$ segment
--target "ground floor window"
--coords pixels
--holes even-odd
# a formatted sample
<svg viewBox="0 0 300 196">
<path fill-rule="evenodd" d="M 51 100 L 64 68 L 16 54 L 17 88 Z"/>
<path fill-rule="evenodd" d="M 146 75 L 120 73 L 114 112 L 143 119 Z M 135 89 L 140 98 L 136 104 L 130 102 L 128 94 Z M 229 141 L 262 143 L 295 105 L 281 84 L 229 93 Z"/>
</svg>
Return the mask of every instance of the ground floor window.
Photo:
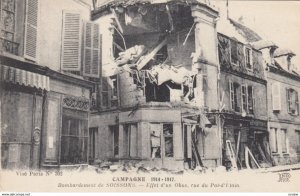
<svg viewBox="0 0 300 196">
<path fill-rule="evenodd" d="M 63 111 L 62 121 L 61 142 L 61 151 L 60 160 L 61 164 L 74 164 L 87 163 L 88 137 L 88 117 L 86 112 L 83 112 L 64 108 Z"/>
<path fill-rule="evenodd" d="M 174 157 L 173 135 L 173 124 L 165 124 L 155 123 L 151 123 L 150 126 L 150 131 L 151 157 L 152 159 L 156 158 L 169 157 Z"/>
<path fill-rule="evenodd" d="M 124 144 L 123 148 L 125 157 L 137 157 L 138 155 L 138 139 L 137 124 L 127 124 L 125 125 L 124 126 Z"/>
<path fill-rule="evenodd" d="M 273 153 L 277 153 L 278 151 L 278 145 L 277 132 L 277 128 L 270 128 L 269 136 L 270 144 L 272 152 Z"/>
<path fill-rule="evenodd" d="M 285 129 L 281 129 L 281 141 L 282 153 L 287 153 L 288 152 L 287 145 L 287 136 L 286 138 L 287 130 Z"/>
<path fill-rule="evenodd" d="M 113 148 L 113 153 L 114 157 L 118 157 L 119 155 L 119 129 L 118 125 L 114 125 L 109 127 L 111 132 L 112 132 L 113 138 L 112 144 Z"/>
<path fill-rule="evenodd" d="M 297 141 L 296 139 L 297 143 L 297 153 L 300 153 L 300 130 L 295 130 L 296 134 L 296 135 Z"/>
</svg>

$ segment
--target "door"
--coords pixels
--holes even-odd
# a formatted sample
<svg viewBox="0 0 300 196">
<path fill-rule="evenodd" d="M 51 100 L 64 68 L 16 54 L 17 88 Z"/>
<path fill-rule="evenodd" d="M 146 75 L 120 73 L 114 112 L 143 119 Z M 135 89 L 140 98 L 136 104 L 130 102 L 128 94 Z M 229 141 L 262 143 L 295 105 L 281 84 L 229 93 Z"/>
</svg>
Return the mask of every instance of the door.
<svg viewBox="0 0 300 196">
<path fill-rule="evenodd" d="M 90 164 L 94 163 L 96 156 L 96 152 L 97 148 L 96 147 L 98 135 L 98 128 L 90 128 L 89 131 L 89 164 Z"/>
</svg>

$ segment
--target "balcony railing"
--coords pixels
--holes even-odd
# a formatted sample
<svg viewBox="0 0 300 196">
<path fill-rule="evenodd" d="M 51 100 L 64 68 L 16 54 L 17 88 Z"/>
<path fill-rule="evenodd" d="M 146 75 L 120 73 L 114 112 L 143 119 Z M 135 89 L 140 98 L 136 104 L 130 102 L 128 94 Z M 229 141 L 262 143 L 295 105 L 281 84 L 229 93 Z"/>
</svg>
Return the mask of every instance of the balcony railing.
<svg viewBox="0 0 300 196">
<path fill-rule="evenodd" d="M 13 41 L 7 40 L 5 39 L 0 37 L 0 49 L 4 51 L 15 55 L 19 55 L 19 43 L 11 42 Z"/>
</svg>

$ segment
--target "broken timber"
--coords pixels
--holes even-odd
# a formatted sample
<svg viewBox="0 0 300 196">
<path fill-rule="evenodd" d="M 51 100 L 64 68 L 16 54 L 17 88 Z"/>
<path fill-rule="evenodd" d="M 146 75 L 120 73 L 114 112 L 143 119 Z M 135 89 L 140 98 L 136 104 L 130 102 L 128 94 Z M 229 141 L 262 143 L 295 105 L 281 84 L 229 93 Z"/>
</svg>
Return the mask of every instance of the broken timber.
<svg viewBox="0 0 300 196">
<path fill-rule="evenodd" d="M 197 148 L 195 139 L 196 138 L 192 137 L 192 150 L 196 159 L 196 162 L 199 166 L 204 167 L 203 163 L 200 156 L 199 152 Z"/>
<path fill-rule="evenodd" d="M 137 66 L 137 70 L 140 70 L 151 60 L 164 45 L 166 45 L 167 41 L 167 38 L 166 38 L 158 45 L 148 54 L 142 59 L 140 60 L 142 61 L 138 62 Z"/>
<path fill-rule="evenodd" d="M 229 160 L 230 158 L 231 164 L 233 169 L 237 169 L 237 163 L 234 151 L 232 147 L 231 141 L 230 140 L 226 140 L 226 145 L 228 150 L 229 156 Z"/>
</svg>

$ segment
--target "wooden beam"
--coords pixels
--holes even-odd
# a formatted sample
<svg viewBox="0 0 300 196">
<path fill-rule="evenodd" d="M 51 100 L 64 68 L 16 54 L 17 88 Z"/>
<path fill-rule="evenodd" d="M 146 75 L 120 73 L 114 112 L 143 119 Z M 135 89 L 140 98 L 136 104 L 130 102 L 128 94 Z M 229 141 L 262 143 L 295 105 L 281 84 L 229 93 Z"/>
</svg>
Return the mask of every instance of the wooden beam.
<svg viewBox="0 0 300 196">
<path fill-rule="evenodd" d="M 164 45 L 166 45 L 167 41 L 167 38 L 166 38 L 157 46 L 148 54 L 139 62 L 138 61 L 137 68 L 139 70 L 140 70 L 151 60 Z"/>
</svg>

